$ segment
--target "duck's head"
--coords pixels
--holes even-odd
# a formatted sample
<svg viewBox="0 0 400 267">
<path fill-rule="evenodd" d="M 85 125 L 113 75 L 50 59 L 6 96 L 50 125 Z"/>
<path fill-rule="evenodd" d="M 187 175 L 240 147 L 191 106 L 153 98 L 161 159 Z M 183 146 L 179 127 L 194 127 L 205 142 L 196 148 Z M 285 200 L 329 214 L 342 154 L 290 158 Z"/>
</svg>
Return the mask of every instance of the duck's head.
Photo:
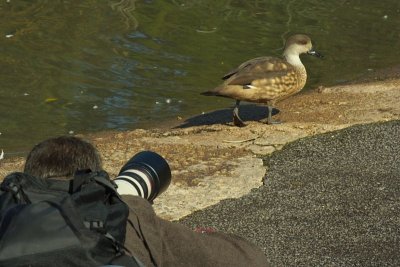
<svg viewBox="0 0 400 267">
<path fill-rule="evenodd" d="M 321 54 L 314 50 L 312 45 L 311 40 L 307 35 L 301 34 L 297 34 L 291 36 L 287 39 L 285 44 L 284 55 L 287 60 L 290 61 L 289 59 L 294 57 L 298 57 L 300 54 L 307 53 L 307 54 L 321 58 L 323 57 Z"/>
</svg>

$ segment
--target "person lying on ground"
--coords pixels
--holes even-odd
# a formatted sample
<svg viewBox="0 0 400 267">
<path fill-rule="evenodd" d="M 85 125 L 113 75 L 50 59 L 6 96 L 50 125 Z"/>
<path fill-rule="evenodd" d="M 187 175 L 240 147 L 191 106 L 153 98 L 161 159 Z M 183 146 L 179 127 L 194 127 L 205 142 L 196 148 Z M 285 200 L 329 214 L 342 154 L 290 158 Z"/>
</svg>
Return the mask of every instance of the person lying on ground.
<svg viewBox="0 0 400 267">
<path fill-rule="evenodd" d="M 241 266 L 267 266 L 267 260 L 261 249 L 240 237 L 229 234 L 220 233 L 209 229 L 194 231 L 185 226 L 162 219 L 156 215 L 150 202 L 142 197 L 131 195 L 122 195 L 122 198 L 129 208 L 129 214 L 124 245 L 146 266 Z M 94 172 L 102 170 L 101 156 L 93 145 L 82 139 L 70 136 L 62 136 L 43 141 L 35 146 L 28 155 L 25 163 L 24 172 L 30 175 L 45 179 L 72 179 L 77 170 L 89 169 Z"/>
</svg>

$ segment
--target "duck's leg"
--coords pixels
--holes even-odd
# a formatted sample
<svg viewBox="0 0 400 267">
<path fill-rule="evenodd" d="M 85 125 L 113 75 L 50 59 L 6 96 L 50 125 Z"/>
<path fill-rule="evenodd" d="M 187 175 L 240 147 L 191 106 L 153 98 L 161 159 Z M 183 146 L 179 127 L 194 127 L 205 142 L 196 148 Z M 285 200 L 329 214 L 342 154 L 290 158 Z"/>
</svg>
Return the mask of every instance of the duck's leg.
<svg viewBox="0 0 400 267">
<path fill-rule="evenodd" d="M 281 124 L 281 121 L 276 121 L 272 120 L 272 115 L 273 107 L 274 103 L 273 102 L 269 102 L 267 103 L 268 113 L 267 120 L 267 124 Z"/>
<path fill-rule="evenodd" d="M 239 116 L 239 108 L 240 100 L 236 100 L 236 102 L 235 106 L 233 110 L 233 122 L 235 126 L 242 127 L 246 126 L 246 125 L 241 119 Z"/>
</svg>

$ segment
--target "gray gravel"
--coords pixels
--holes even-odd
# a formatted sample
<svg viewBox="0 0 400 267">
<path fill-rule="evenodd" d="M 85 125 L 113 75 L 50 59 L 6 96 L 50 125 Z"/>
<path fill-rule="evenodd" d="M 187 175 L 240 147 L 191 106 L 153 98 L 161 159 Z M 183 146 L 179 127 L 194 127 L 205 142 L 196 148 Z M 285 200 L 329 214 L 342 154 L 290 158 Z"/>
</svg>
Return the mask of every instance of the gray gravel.
<svg viewBox="0 0 400 267">
<path fill-rule="evenodd" d="M 268 170 L 264 186 L 239 199 L 229 199 L 184 218 L 180 222 L 191 227 L 213 227 L 220 231 L 238 234 L 258 245 L 264 250 L 271 266 L 400 266 L 400 121 L 356 126 L 339 131 L 302 139 L 287 145 L 281 150 L 264 159 Z"/>
</svg>

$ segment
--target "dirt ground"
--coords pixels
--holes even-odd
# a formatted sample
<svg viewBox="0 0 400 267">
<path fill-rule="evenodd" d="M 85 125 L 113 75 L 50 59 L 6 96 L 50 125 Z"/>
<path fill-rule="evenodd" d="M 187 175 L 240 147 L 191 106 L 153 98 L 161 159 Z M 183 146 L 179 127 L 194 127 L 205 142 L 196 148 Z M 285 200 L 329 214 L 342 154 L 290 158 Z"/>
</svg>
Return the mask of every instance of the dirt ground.
<svg viewBox="0 0 400 267">
<path fill-rule="evenodd" d="M 395 69 L 391 69 L 387 72 L 377 73 L 355 83 L 330 87 L 320 87 L 310 91 L 296 95 L 277 104 L 280 112 L 273 118 L 285 122 L 277 125 L 267 125 L 261 122 L 267 112 L 265 107 L 251 104 L 241 106 L 241 117 L 248 125 L 243 128 L 234 127 L 231 122 L 231 109 L 219 110 L 190 118 L 185 121 L 170 128 L 97 133 L 83 136 L 97 146 L 102 155 L 105 170 L 114 178 L 122 166 L 132 155 L 143 150 L 152 150 L 164 156 L 170 164 L 173 178 L 171 186 L 155 200 L 154 207 L 157 213 L 164 218 L 171 220 L 177 219 L 227 198 L 237 198 L 262 185 L 262 179 L 266 172 L 261 157 L 280 149 L 287 143 L 303 137 L 340 129 L 357 124 L 400 119 L 400 80 Z M 13 158 L 0 161 L 0 177 L 4 177 L 7 173 L 23 169 L 23 158 Z"/>
</svg>

